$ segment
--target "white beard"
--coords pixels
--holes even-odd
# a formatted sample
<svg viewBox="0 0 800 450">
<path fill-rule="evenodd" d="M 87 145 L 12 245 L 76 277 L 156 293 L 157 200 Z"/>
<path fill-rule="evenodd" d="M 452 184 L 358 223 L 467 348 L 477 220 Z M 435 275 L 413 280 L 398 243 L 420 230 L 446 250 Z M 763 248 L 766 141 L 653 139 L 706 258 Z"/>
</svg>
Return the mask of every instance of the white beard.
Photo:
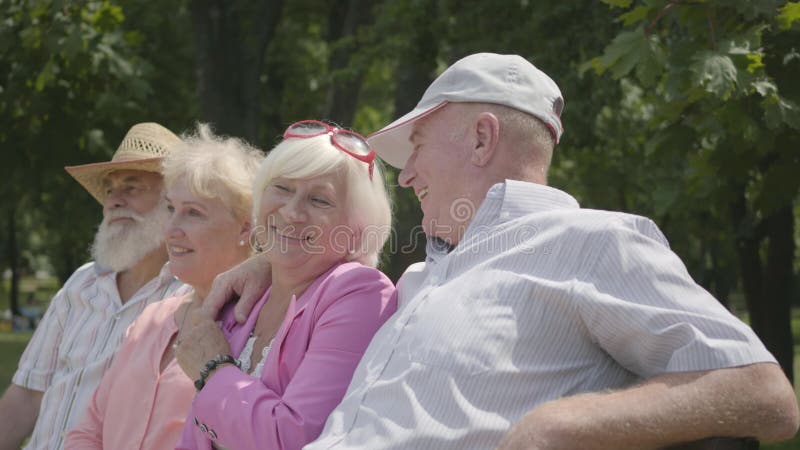
<svg viewBox="0 0 800 450">
<path fill-rule="evenodd" d="M 164 243 L 163 233 L 169 218 L 166 202 L 162 199 L 152 210 L 142 215 L 124 207 L 116 208 L 103 218 L 90 249 L 92 258 L 100 265 L 116 272 L 122 272 L 135 266 L 141 259 Z M 110 220 L 122 217 L 133 218 L 133 222 L 126 222 L 109 224 Z"/>
</svg>

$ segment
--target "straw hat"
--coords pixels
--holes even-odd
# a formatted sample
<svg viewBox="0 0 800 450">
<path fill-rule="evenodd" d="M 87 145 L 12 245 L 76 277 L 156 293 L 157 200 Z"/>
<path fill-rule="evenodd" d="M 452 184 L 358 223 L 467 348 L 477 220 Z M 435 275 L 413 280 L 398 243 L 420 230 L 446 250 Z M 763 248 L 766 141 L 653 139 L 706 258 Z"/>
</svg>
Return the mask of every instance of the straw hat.
<svg viewBox="0 0 800 450">
<path fill-rule="evenodd" d="M 64 169 L 77 180 L 94 198 L 103 203 L 105 196 L 103 185 L 103 180 L 106 175 L 117 170 L 137 170 L 160 173 L 161 169 L 161 161 L 171 150 L 176 145 L 182 141 L 169 130 L 156 123 L 141 123 L 132 126 L 109 162 L 95 163 L 76 166 L 68 166 Z"/>
</svg>

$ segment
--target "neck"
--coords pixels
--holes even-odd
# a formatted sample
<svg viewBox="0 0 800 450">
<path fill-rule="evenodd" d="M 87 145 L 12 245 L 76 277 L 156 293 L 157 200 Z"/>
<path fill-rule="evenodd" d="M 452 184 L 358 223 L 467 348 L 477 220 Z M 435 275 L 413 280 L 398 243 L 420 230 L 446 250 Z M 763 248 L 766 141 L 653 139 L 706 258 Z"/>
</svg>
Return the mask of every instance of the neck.
<svg viewBox="0 0 800 450">
<path fill-rule="evenodd" d="M 212 285 L 191 285 L 194 291 L 193 298 L 192 296 L 193 301 L 199 304 L 202 304 L 204 300 L 207 296 L 210 291 Z"/>
<path fill-rule="evenodd" d="M 160 246 L 146 255 L 132 267 L 117 274 L 117 285 L 121 301 L 124 303 L 138 291 L 143 286 L 152 279 L 157 276 L 163 266 L 166 262 L 168 258 L 163 246 Z"/>
</svg>

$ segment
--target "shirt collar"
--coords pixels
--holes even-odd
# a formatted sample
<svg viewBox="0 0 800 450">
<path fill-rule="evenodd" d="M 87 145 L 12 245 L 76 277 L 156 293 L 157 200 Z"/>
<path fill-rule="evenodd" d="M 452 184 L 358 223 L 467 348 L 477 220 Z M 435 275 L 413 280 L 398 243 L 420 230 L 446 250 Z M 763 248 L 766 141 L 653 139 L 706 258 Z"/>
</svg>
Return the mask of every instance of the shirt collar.
<svg viewBox="0 0 800 450">
<path fill-rule="evenodd" d="M 466 231 L 462 241 L 466 240 L 473 234 L 483 229 L 507 222 L 526 215 L 564 209 L 576 209 L 580 207 L 576 199 L 565 192 L 549 186 L 516 180 L 508 180 L 495 184 L 489 189 L 484 200 L 472 220 Z M 445 256 L 455 248 L 437 239 L 428 238 L 426 249 L 428 260 L 436 261 Z"/>
<path fill-rule="evenodd" d="M 169 260 L 162 267 L 157 275 L 158 285 L 160 285 L 167 281 L 171 281 L 174 277 L 171 271 L 170 264 Z M 116 272 L 110 269 L 95 262 L 94 266 L 94 270 L 97 277 L 112 276 L 116 280 Z"/>
</svg>

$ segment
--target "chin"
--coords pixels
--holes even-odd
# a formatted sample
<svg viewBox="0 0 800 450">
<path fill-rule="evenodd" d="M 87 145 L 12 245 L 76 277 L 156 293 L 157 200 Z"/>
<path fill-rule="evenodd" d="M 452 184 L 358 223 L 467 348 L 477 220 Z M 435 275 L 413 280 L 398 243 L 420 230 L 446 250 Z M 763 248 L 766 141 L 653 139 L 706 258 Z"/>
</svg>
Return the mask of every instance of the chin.
<svg viewBox="0 0 800 450">
<path fill-rule="evenodd" d="M 175 264 L 171 262 L 170 265 L 170 269 L 173 275 L 174 276 L 184 283 L 188 284 L 192 284 L 193 280 L 192 275 L 195 271 L 183 264 Z"/>
</svg>

